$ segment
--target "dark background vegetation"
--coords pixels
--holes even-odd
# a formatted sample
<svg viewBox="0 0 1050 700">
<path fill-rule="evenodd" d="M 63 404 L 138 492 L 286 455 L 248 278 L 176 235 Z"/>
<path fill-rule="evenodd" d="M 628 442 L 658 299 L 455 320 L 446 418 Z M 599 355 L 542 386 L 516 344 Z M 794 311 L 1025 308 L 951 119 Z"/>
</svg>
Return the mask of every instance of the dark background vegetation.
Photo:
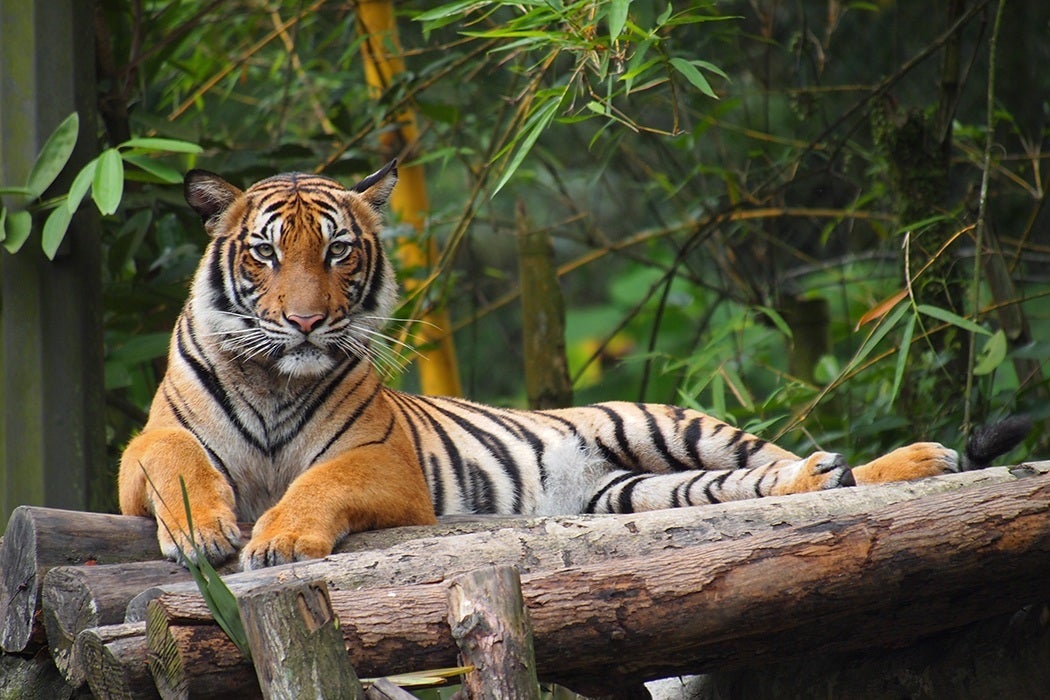
<svg viewBox="0 0 1050 700">
<path fill-rule="evenodd" d="M 415 111 L 422 138 L 400 158 L 425 164 L 432 208 L 426 233 L 439 243 L 438 273 L 422 298 L 449 311 L 466 396 L 499 404 L 524 406 L 516 237 L 522 226 L 548 229 L 553 237 L 567 309 L 567 347 L 577 402 L 623 398 L 696 406 L 799 450 L 830 448 L 856 460 L 919 438 L 960 446 L 968 428 L 1021 410 L 1033 414 L 1039 427 L 1017 455 L 1045 456 L 1050 325 L 1050 242 L 1045 191 L 1050 3 L 1026 2 L 997 3 L 984 0 L 921 2 L 650 2 L 396 3 L 407 68 L 378 99 L 365 86 L 355 3 L 322 0 L 297 2 L 104 0 L 96 24 L 101 149 L 140 135 L 177 138 L 202 145 L 202 155 L 170 155 L 164 162 L 181 170 L 202 166 L 242 185 L 284 170 L 319 171 L 350 184 L 384 162 L 378 137 L 405 108 Z M 127 181 L 120 210 L 103 220 L 108 444 L 113 465 L 129 435 L 140 426 L 163 368 L 167 337 L 207 238 L 176 187 L 140 177 Z M 616 39 L 609 32 L 625 5 L 629 13 Z M 419 390 L 412 369 L 392 381 Z M 429 270 L 402 270 L 403 277 L 428 277 Z M 514 215 L 521 202 L 528 223 Z"/>
</svg>

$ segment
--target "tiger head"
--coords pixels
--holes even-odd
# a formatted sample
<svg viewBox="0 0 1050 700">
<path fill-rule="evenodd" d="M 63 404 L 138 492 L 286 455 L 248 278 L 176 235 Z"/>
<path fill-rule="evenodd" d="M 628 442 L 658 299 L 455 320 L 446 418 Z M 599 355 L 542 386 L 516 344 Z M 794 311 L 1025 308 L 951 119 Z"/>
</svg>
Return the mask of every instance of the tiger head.
<svg viewBox="0 0 1050 700">
<path fill-rule="evenodd" d="M 193 283 L 190 308 L 199 335 L 213 339 L 237 361 L 267 363 L 284 376 L 317 377 L 349 358 L 375 359 L 374 343 L 397 302 L 396 279 L 380 242 L 381 212 L 397 180 L 396 160 L 349 189 L 328 178 L 302 173 L 281 174 L 261 181 L 242 191 L 211 172 L 192 169 L 185 178 L 185 196 L 212 238 Z"/>
</svg>

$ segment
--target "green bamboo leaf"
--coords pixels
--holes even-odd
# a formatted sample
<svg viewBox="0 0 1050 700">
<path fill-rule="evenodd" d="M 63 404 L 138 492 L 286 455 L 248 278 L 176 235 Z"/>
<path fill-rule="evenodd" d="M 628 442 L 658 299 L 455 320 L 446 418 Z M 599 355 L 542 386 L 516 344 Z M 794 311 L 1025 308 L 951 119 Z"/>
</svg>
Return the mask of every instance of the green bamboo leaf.
<svg viewBox="0 0 1050 700">
<path fill-rule="evenodd" d="M 1 245 L 7 236 L 6 231 L 6 227 L 7 211 L 6 207 L 0 206 L 0 243 Z"/>
<path fill-rule="evenodd" d="M 895 369 L 894 382 L 892 388 L 890 402 L 894 402 L 898 394 L 909 354 L 910 347 L 918 317 L 913 313 L 905 324 L 903 334 L 898 349 L 898 357 Z"/>
<path fill-rule="evenodd" d="M 755 307 L 770 319 L 780 332 L 784 334 L 789 339 L 793 339 L 793 333 L 790 327 L 781 314 L 774 309 L 770 307 L 760 305 Z"/>
<path fill-rule="evenodd" d="M 498 193 L 516 171 L 539 137 L 554 119 L 561 100 L 556 97 L 551 97 L 546 102 L 539 106 L 526 123 L 524 137 L 520 138 L 518 147 L 511 160 L 493 191 L 493 196 Z"/>
<path fill-rule="evenodd" d="M 921 304 L 916 307 L 920 313 L 971 332 L 983 335 L 991 335 L 990 331 L 971 320 L 965 318 L 945 309 L 925 304 Z"/>
<path fill-rule="evenodd" d="M 3 243 L 4 248 L 13 254 L 18 252 L 30 235 L 32 226 L 32 218 L 28 211 L 14 211 L 7 214 L 4 224 L 5 237 Z"/>
<path fill-rule="evenodd" d="M 120 144 L 118 149 L 137 149 L 149 151 L 176 153 L 198 154 L 203 152 L 202 147 L 194 143 L 173 139 L 149 137 L 133 138 Z"/>
<path fill-rule="evenodd" d="M 98 158 L 95 158 L 82 168 L 75 178 L 70 188 L 65 205 L 68 210 L 72 213 L 77 209 L 89 190 L 96 173 Z"/>
<path fill-rule="evenodd" d="M 851 369 L 861 363 L 871 352 L 900 321 L 904 314 L 909 310 L 909 306 L 905 304 L 901 304 L 887 317 L 883 317 L 883 320 L 874 328 L 851 361 L 847 369 Z"/>
<path fill-rule="evenodd" d="M 79 126 L 79 118 L 76 111 L 67 117 L 52 133 L 46 141 L 33 166 L 26 184 L 31 199 L 37 199 L 53 183 L 67 163 L 76 144 Z"/>
<path fill-rule="evenodd" d="M 1008 346 L 1007 339 L 1004 331 L 999 329 L 988 339 L 978 356 L 973 371 L 973 375 L 980 376 L 990 374 L 1000 366 L 1006 358 Z"/>
<path fill-rule="evenodd" d="M 682 58 L 676 57 L 670 59 L 671 65 L 696 88 L 706 95 L 715 99 L 719 99 L 711 87 L 709 83 L 698 68 L 691 62 Z"/>
<path fill-rule="evenodd" d="M 66 206 L 60 205 L 51 212 L 44 225 L 42 235 L 42 249 L 49 260 L 53 260 L 55 255 L 67 232 L 71 220 L 72 214 Z"/>
<path fill-rule="evenodd" d="M 632 0 L 611 0 L 609 7 L 608 19 L 610 30 L 610 37 L 612 41 L 616 41 L 622 33 L 627 21 L 629 7 Z"/>
<path fill-rule="evenodd" d="M 92 197 L 101 213 L 105 215 L 113 214 L 119 206 L 123 193 L 123 183 L 124 179 L 123 164 L 119 152 L 114 147 L 103 152 L 99 157 L 92 185 Z"/>
<path fill-rule="evenodd" d="M 29 197 L 31 190 L 25 187 L 0 187 L 0 196 L 11 195 Z"/>
</svg>

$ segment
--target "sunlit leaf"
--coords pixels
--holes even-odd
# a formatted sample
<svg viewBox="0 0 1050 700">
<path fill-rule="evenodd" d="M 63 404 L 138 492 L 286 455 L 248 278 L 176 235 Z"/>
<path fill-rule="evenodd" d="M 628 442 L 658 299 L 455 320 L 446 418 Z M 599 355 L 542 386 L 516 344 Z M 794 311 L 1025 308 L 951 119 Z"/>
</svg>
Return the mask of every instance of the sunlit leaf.
<svg viewBox="0 0 1050 700">
<path fill-rule="evenodd" d="M 145 137 L 141 138 L 133 138 L 120 144 L 117 148 L 124 149 L 137 149 L 161 152 L 198 154 L 203 152 L 202 147 L 196 144 L 185 141 L 173 139 L 150 137 Z"/>
<path fill-rule="evenodd" d="M 101 213 L 106 216 L 115 213 L 122 199 L 124 178 L 123 165 L 119 152 L 112 148 L 103 152 L 99 157 L 92 184 L 92 197 Z"/>
<path fill-rule="evenodd" d="M 991 335 L 990 331 L 976 323 L 959 315 L 945 309 L 925 304 L 921 304 L 916 307 L 920 313 L 968 331 L 984 335 Z"/>
<path fill-rule="evenodd" d="M 72 215 L 67 206 L 58 206 L 49 215 L 44 225 L 42 233 L 42 250 L 49 260 L 53 260 L 68 230 Z"/>
<path fill-rule="evenodd" d="M 21 248 L 30 235 L 32 227 L 32 218 L 28 211 L 14 211 L 7 214 L 4 224 L 5 237 L 3 241 L 3 247 L 11 253 L 17 253 Z"/>
<path fill-rule="evenodd" d="M 67 163 L 76 144 L 79 126 L 79 118 L 76 111 L 67 117 L 54 131 L 48 138 L 34 163 L 26 184 L 30 199 L 37 199 L 53 183 Z"/>
<path fill-rule="evenodd" d="M 691 62 L 680 57 L 670 58 L 671 65 L 696 88 L 702 93 L 717 100 L 717 96 L 706 79 L 698 68 Z"/>
<path fill-rule="evenodd" d="M 65 205 L 70 212 L 75 212 L 90 188 L 97 168 L 98 158 L 95 158 L 82 168 L 75 178 L 70 188 Z"/>
<path fill-rule="evenodd" d="M 152 158 L 144 156 L 128 153 L 122 155 L 124 162 L 130 163 L 142 170 L 152 175 L 162 182 L 169 184 L 180 184 L 183 180 L 183 175 L 177 170 Z"/>
<path fill-rule="evenodd" d="M 1008 346 L 1007 339 L 1004 331 L 1000 328 L 987 340 L 977 358 L 973 371 L 974 375 L 981 376 L 989 374 L 998 368 L 1006 358 Z"/>
<path fill-rule="evenodd" d="M 623 30 L 627 20 L 629 7 L 632 0 L 611 0 L 609 6 L 608 19 L 610 30 L 610 38 L 614 41 L 618 39 Z"/>
</svg>

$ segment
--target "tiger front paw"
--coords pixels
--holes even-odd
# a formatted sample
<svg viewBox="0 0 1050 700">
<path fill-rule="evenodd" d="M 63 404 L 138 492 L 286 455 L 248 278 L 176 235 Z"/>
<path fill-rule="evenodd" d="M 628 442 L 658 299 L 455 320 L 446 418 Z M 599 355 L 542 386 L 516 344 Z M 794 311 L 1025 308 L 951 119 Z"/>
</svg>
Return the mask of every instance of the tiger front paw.
<svg viewBox="0 0 1050 700">
<path fill-rule="evenodd" d="M 275 508 L 263 515 L 256 524 L 250 540 L 241 551 L 240 562 L 243 570 L 261 569 L 265 567 L 323 557 L 330 554 L 335 543 L 335 537 L 324 532 L 312 531 L 305 528 L 293 518 L 285 517 Z"/>
<path fill-rule="evenodd" d="M 923 442 L 904 446 L 853 470 L 857 482 L 862 484 L 912 480 L 956 472 L 960 469 L 958 453 L 954 450 L 933 442 Z"/>
<path fill-rule="evenodd" d="M 158 539 L 162 553 L 170 560 L 185 564 L 187 560 L 198 562 L 201 554 L 212 564 L 220 564 L 236 552 L 240 544 L 240 530 L 232 510 L 223 505 L 219 507 L 209 509 L 198 506 L 192 509 L 193 534 L 191 539 L 188 522 L 180 518 L 158 516 Z"/>
<path fill-rule="evenodd" d="M 855 485 L 852 471 L 842 454 L 822 452 L 816 452 L 807 458 L 799 461 L 782 474 L 773 490 L 773 495 L 782 495 L 802 493 Z"/>
</svg>

